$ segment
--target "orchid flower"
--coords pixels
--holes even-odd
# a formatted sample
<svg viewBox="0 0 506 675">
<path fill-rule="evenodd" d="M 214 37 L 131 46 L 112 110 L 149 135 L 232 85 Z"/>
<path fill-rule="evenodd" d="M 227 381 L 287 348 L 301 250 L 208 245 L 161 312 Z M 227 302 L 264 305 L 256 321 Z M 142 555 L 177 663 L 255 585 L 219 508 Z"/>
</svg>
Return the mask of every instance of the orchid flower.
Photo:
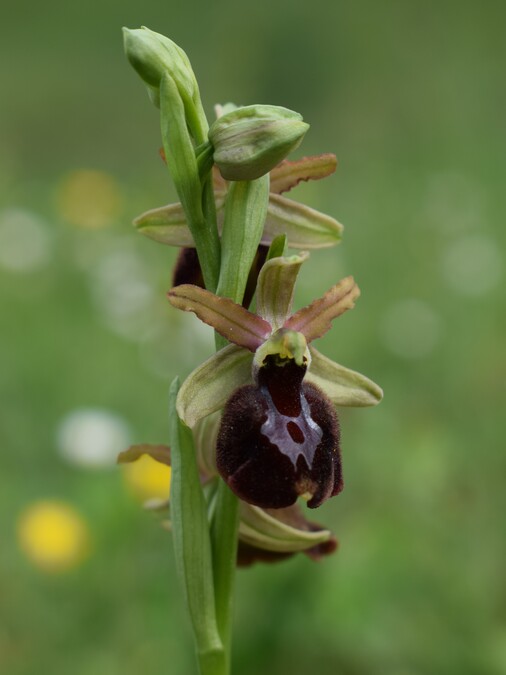
<svg viewBox="0 0 506 675">
<path fill-rule="evenodd" d="M 257 281 L 257 315 L 226 298 L 221 298 L 199 287 L 186 284 L 173 288 L 168 295 L 171 305 L 193 313 L 233 344 L 226 346 L 193 371 L 182 385 L 177 400 L 177 414 L 188 427 L 194 428 L 199 421 L 224 408 L 216 445 L 216 463 L 219 473 L 241 500 L 263 508 L 285 508 L 294 504 L 299 496 L 306 497 L 309 507 L 315 508 L 342 489 L 339 428 L 334 406 L 368 406 L 377 404 L 382 398 L 382 390 L 369 379 L 332 361 L 308 345 L 331 329 L 331 321 L 353 307 L 360 292 L 352 277 L 346 277 L 310 305 L 292 314 L 291 309 L 297 273 L 308 254 L 304 252 L 294 256 L 273 258 L 264 265 Z"/>
</svg>

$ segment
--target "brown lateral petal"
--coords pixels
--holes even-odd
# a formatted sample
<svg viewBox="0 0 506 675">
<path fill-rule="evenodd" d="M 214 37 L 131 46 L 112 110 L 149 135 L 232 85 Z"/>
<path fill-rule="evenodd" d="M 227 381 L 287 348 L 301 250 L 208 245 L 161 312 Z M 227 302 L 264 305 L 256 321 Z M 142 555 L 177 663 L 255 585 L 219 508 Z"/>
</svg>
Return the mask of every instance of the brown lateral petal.
<svg viewBox="0 0 506 675">
<path fill-rule="evenodd" d="M 168 294 L 168 299 L 174 307 L 187 311 L 192 311 L 204 322 L 211 326 L 219 333 L 229 341 L 253 352 L 260 346 L 271 333 L 271 327 L 268 322 L 227 298 L 221 298 L 206 290 L 189 284 L 185 284 L 171 289 Z"/>
<path fill-rule="evenodd" d="M 337 164 L 337 160 L 335 155 L 331 153 L 326 153 L 317 156 L 305 157 L 299 160 L 293 161 L 285 160 L 275 167 L 270 174 L 271 185 L 270 190 L 273 193 L 280 194 L 288 191 L 295 187 L 300 181 L 317 180 L 327 177 L 336 171 Z"/>
<path fill-rule="evenodd" d="M 331 321 L 350 309 L 354 308 L 354 301 L 360 296 L 360 291 L 353 278 L 350 276 L 343 279 L 320 298 L 293 314 L 284 324 L 285 328 L 300 332 L 305 336 L 308 344 L 313 340 L 322 336 L 331 328 Z"/>
</svg>

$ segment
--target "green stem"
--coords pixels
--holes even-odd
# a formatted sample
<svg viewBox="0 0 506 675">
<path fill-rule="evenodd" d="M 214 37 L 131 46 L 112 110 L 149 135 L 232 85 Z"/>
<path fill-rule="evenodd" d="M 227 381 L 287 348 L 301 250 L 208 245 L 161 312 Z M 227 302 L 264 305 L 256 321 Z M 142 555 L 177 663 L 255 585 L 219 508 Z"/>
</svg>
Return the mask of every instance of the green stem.
<svg viewBox="0 0 506 675">
<path fill-rule="evenodd" d="M 225 483 L 220 480 L 216 498 L 215 512 L 211 528 L 211 543 L 213 554 L 213 572 L 215 595 L 216 617 L 218 629 L 225 653 L 225 668 L 222 675 L 230 674 L 233 597 L 237 553 L 238 513 L 238 500 Z"/>
<path fill-rule="evenodd" d="M 205 220 L 205 246 L 203 251 L 197 245 L 197 251 L 203 274 L 206 288 L 212 292 L 215 292 L 217 287 L 220 273 L 221 247 L 218 233 L 216 211 L 212 175 L 213 174 L 209 174 L 203 185 L 202 202 L 202 208 Z"/>
<path fill-rule="evenodd" d="M 232 183 L 228 191 L 222 237 L 222 255 L 217 294 L 231 299 L 238 304 L 242 303 L 248 276 L 260 241 L 267 210 L 269 191 L 269 175 L 253 181 Z M 239 501 L 223 481 L 220 481 L 216 498 L 216 505 L 211 527 L 211 538 L 217 626 L 226 656 L 226 675 L 230 672 L 233 595 L 238 543 Z M 218 336 L 216 342 L 217 350 L 223 345 L 223 339 Z"/>
<path fill-rule="evenodd" d="M 197 652 L 197 656 L 199 665 L 200 675 L 227 675 L 228 671 L 227 658 L 224 650 L 218 650 L 220 651 L 202 652 Z"/>
</svg>

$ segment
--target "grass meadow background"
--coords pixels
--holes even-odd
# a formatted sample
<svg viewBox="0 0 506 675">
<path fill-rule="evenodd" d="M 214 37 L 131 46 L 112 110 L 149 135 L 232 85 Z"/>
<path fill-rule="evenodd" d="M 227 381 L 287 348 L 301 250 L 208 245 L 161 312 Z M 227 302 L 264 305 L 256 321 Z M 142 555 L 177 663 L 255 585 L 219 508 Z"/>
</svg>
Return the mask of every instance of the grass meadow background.
<svg viewBox="0 0 506 675">
<path fill-rule="evenodd" d="M 340 541 L 340 553 L 316 565 L 301 555 L 276 566 L 257 566 L 238 573 L 234 655 L 237 674 L 295 675 L 502 675 L 506 674 L 505 491 L 505 274 L 506 90 L 504 81 L 506 4 L 492 0 L 312 2 L 169 2 L 22 0 L 2 8 L 0 64 L 0 669 L 6 675 L 127 675 L 195 672 L 190 636 L 175 575 L 170 538 L 152 515 L 141 510 L 135 484 L 110 461 L 127 442 L 167 442 L 167 384 L 177 372 L 183 377 L 212 350 L 212 335 L 194 319 L 170 309 L 165 297 L 176 252 L 138 236 L 129 223 L 139 213 L 176 197 L 160 158 L 158 115 L 122 52 L 121 26 L 146 25 L 175 39 L 191 58 L 209 118 L 215 102 L 274 103 L 300 111 L 312 127 L 297 155 L 335 152 L 340 162 L 336 176 L 299 187 L 292 195 L 334 216 L 346 225 L 340 247 L 311 255 L 295 300 L 300 307 L 347 274 L 354 274 L 363 293 L 354 311 L 339 320 L 318 347 L 331 357 L 381 383 L 386 396 L 379 408 L 341 411 L 346 489 L 314 515 L 334 529 Z M 65 569 L 49 572 L 28 554 L 21 531 L 26 513 L 46 500 L 63 502 L 80 520 L 83 554 Z M 96 453 L 94 465 L 82 466 L 87 452 Z"/>
</svg>

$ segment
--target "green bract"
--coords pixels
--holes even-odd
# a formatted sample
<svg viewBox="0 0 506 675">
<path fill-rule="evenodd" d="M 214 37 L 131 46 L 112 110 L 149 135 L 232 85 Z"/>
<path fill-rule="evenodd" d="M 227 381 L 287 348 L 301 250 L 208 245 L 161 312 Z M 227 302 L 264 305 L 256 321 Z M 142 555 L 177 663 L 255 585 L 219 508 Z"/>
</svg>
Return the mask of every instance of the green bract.
<svg viewBox="0 0 506 675">
<path fill-rule="evenodd" d="M 255 105 L 238 108 L 219 117 L 211 126 L 208 134 L 209 140 L 214 148 L 214 161 L 225 179 L 236 181 L 253 180 L 269 172 L 292 151 L 297 148 L 309 127 L 307 123 L 303 122 L 300 114 L 281 107 L 265 105 Z"/>
</svg>

